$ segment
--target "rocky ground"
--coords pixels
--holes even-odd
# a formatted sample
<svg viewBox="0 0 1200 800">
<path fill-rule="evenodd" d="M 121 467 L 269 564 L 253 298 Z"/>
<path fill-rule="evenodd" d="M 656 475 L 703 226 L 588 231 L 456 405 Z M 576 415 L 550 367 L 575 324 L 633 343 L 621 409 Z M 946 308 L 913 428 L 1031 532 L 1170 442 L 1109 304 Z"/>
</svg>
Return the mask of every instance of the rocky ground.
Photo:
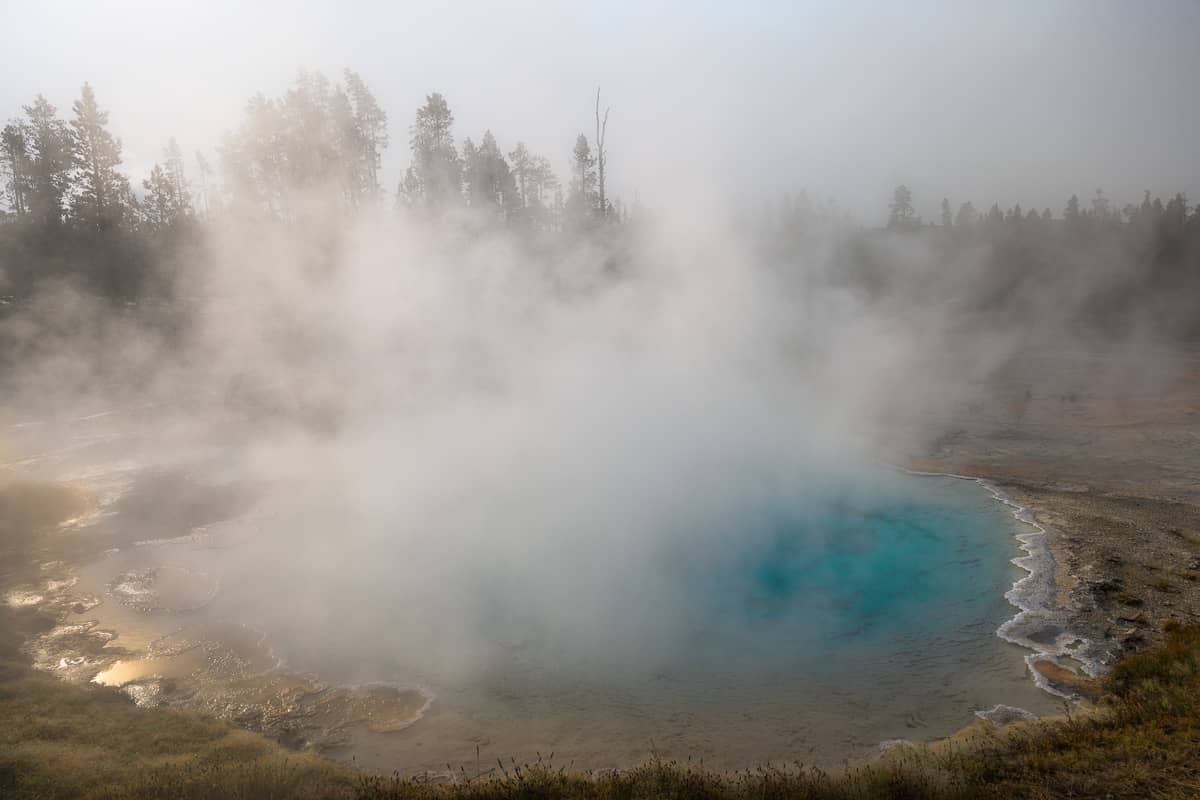
<svg viewBox="0 0 1200 800">
<path fill-rule="evenodd" d="M 1111 645 L 1116 653 L 1142 650 L 1163 642 L 1165 625 L 1200 623 L 1200 353 L 1157 353 L 1145 363 L 1112 365 L 1103 355 L 1040 355 L 1019 360 L 985 387 L 988 400 L 964 409 L 927 450 L 905 459 L 912 468 L 988 478 L 1044 526 L 1056 564 L 1055 588 L 1072 630 Z"/>
<path fill-rule="evenodd" d="M 194 622 L 187 615 L 204 607 L 217 591 L 217 583 L 207 575 L 176 567 L 162 566 L 121 572 L 108 586 L 89 591 L 80 583 L 78 567 L 124 548 L 162 549 L 182 537 L 205 546 L 236 547 L 227 518 L 245 512 L 252 497 L 247 491 L 212 487 L 178 472 L 150 472 L 137 478 L 118 500 L 106 507 L 99 498 L 70 483 L 0 481 L 0 632 L 22 640 L 19 650 L 38 670 L 80 685 L 97 684 L 118 689 L 142 707 L 185 709 L 228 721 L 299 749 L 325 750 L 342 746 L 355 728 L 386 732 L 402 729 L 421 717 L 429 698 L 415 690 L 382 686 L 337 687 L 283 668 L 257 631 L 235 622 Z M 127 625 L 111 630 L 91 617 L 101 602 L 118 604 L 134 611 Z"/>
</svg>

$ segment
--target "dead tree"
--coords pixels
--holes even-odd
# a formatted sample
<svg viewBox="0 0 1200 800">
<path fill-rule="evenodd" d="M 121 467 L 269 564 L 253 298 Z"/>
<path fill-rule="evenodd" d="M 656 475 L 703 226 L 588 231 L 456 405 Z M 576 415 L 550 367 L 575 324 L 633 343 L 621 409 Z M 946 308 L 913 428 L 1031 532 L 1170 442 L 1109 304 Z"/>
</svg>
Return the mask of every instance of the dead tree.
<svg viewBox="0 0 1200 800">
<path fill-rule="evenodd" d="M 597 154 L 599 203 L 599 215 L 602 220 L 606 219 L 608 207 L 606 196 L 605 171 L 606 163 L 605 138 L 608 117 L 610 109 L 606 108 L 602 119 L 600 113 L 600 87 L 597 88 L 595 111 Z"/>
</svg>

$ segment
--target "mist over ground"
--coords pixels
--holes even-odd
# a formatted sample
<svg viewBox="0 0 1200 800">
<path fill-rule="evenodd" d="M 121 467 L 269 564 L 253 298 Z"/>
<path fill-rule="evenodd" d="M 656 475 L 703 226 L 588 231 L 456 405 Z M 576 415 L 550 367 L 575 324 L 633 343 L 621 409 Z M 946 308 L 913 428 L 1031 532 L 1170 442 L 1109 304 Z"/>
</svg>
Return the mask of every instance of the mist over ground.
<svg viewBox="0 0 1200 800">
<path fill-rule="evenodd" d="M 1165 80 L 1144 100 L 1140 87 L 1102 79 L 1145 53 L 1139 45 L 1099 58 L 1100 84 L 1142 102 L 1176 103 L 1156 147 L 1118 127 L 1077 146 L 1064 119 L 1080 111 L 1074 84 L 1060 73 L 1048 76 L 1037 103 L 992 66 L 946 79 L 945 72 L 963 66 L 962 19 L 925 5 L 922 14 L 947 29 L 900 29 L 908 44 L 932 41 L 956 59 L 941 67 L 923 52 L 901 58 L 934 71 L 946 100 L 902 94 L 886 81 L 891 103 L 883 117 L 860 118 L 873 105 L 862 63 L 882 68 L 871 48 L 894 11 L 825 20 L 830 8 L 790 18 L 806 38 L 823 26 L 855 39 L 862 62 L 839 61 L 845 76 L 809 99 L 749 80 L 768 68 L 749 55 L 732 77 L 713 78 L 719 57 L 674 96 L 666 47 L 646 43 L 630 61 L 654 77 L 637 89 L 627 70 L 578 79 L 569 89 L 581 101 L 567 108 L 555 86 L 567 78 L 515 56 L 519 72 L 547 83 L 501 90 L 481 107 L 505 109 L 493 134 L 443 83 L 464 86 L 463 74 L 428 68 L 414 98 L 394 83 L 379 45 L 364 48 L 365 71 L 275 73 L 233 96 L 221 92 L 220 135 L 185 114 L 157 162 L 139 143 L 136 161 L 121 150 L 129 118 L 164 129 L 152 96 L 135 114 L 119 82 L 121 56 L 73 77 L 93 81 L 75 96 L 8 79 L 4 146 L 7 209 L 0 224 L 1 378 L 7 421 L 67 420 L 109 411 L 137 433 L 146 467 L 263 487 L 259 514 L 267 534 L 243 563 L 262 592 L 258 613 L 302 620 L 314 649 L 361 644 L 381 630 L 440 655 L 439 669 L 469 671 L 499 656 L 480 634 L 501 614 L 519 618 L 549 641 L 586 643 L 589 654 L 618 661 L 668 639 L 670 630 L 693 623 L 662 559 L 692 549 L 705 564 L 736 557 L 748 542 L 730 532 L 757 509 L 779 504 L 818 514 L 854 495 L 890 492 L 877 464 L 936 442 L 965 408 L 1018 423 L 1032 394 L 1064 397 L 1077 387 L 1048 376 L 1029 385 L 996 383 L 1028 353 L 1102 354 L 1107 368 L 1087 388 L 1136 417 L 1138 396 L 1170 384 L 1177 368 L 1169 354 L 1191 350 L 1200 336 L 1200 215 L 1184 193 L 1199 190 L 1195 157 L 1175 133 L 1196 113 Z M 1043 14 L 1025 7 L 1035 25 L 975 36 L 989 45 L 1028 32 L 1029 58 L 1044 66 L 1057 32 L 1081 22 L 1088 37 L 1076 56 L 1114 40 L 1115 21 L 1133 13 L 1090 3 Z M 975 131 L 956 128 L 964 96 L 987 117 L 1025 122 L 1009 151 L 983 152 Z M 800 154 L 778 147 L 806 118 L 841 103 L 855 109 Z M 877 151 L 887 115 L 921 116 L 937 136 Z M 707 52 L 729 14 L 700 10 L 685 37 L 683 65 Z M 323 63 L 346 48 L 301 52 L 282 34 L 265 47 Z M 758 24 L 734 25 L 736 42 L 767 36 L 769 52 L 788 44 Z M 511 108 L 531 108 L 528 134 L 509 128 Z M 1193 8 L 1160 6 L 1196 33 Z M 1119 101 L 1097 97 L 1090 118 L 1106 118 Z M 877 212 L 863 214 L 865 186 L 880 188 Z M 942 163 L 937 142 L 971 140 Z M 1028 100 L 1000 110 L 987 100 L 1001 86 L 1001 96 Z M 12 21 L 37 26 L 42 11 L 23 9 Z M 962 186 L 992 195 L 938 200 Z M 747 119 L 770 108 L 762 138 Z M 843 168 L 851 203 L 836 201 Z M 588 45 L 602 50 L 608 19 Z M 1053 134 L 1031 145 L 1039 120 Z M 304 6 L 293 24 L 319 21 Z M 1158 30 L 1158 12 L 1137 18 Z"/>
</svg>

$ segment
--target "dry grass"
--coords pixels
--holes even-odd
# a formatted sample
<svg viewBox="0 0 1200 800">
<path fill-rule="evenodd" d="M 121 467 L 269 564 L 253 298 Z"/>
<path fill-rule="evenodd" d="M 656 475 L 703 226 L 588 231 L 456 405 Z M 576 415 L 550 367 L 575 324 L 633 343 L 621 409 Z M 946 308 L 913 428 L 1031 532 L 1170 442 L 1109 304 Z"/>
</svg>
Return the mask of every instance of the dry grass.
<svg viewBox="0 0 1200 800">
<path fill-rule="evenodd" d="M 268 740 L 215 719 L 165 710 L 139 709 L 121 692 L 101 687 L 71 685 L 33 669 L 19 647 L 30 634 L 54 624 L 52 618 L 31 609 L 13 609 L 0 605 L 0 798 L 246 798 L 352 798 L 356 775 L 350 769 L 312 755 L 292 752 Z M 10 483 L 0 486 L 0 582 L 18 583 L 36 572 L 31 565 L 48 554 L 44 550 L 58 524 L 88 510 L 89 498 L 71 487 L 55 484 Z"/>
<path fill-rule="evenodd" d="M 163 797 L 302 798 L 351 797 L 354 772 L 314 755 L 291 752 L 259 736 L 217 720 L 193 714 L 138 708 L 118 691 L 99 687 L 70 685 L 32 669 L 16 650 L 23 629 L 35 621 L 4 609 L 0 617 L 0 798 L 158 798 Z"/>
<path fill-rule="evenodd" d="M 677 798 L 681 800 L 768 800 L 787 798 L 842 800 L 875 798 L 945 800 L 953 798 L 1200 798 L 1200 628 L 1174 629 L 1164 647 L 1126 659 L 1105 682 L 1105 702 L 1088 714 L 1069 713 L 1058 719 L 1016 725 L 997 731 L 981 723 L 945 743 L 901 748 L 876 762 L 829 773 L 799 765 L 763 767 L 739 773 L 718 773 L 693 764 L 656 761 L 628 771 L 597 776 L 570 775 L 541 762 L 518 768 L 511 766 L 482 780 L 440 784 L 396 777 L 360 779 L 357 796 L 371 800 L 500 800 L 504 798 L 571 798 L 579 800 L 632 800 L 636 798 Z"/>
</svg>

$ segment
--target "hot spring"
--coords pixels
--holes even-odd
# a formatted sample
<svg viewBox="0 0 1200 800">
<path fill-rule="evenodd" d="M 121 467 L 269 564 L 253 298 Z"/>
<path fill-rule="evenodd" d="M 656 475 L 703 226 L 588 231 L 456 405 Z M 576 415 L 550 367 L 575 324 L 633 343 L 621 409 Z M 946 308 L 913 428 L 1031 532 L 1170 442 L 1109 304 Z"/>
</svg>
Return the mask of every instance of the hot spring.
<svg viewBox="0 0 1200 800">
<path fill-rule="evenodd" d="M 736 491 L 705 484 L 688 489 L 689 506 L 670 498 L 671 514 L 647 514 L 643 503 L 597 517 L 587 505 L 544 496 L 545 514 L 510 485 L 474 503 L 398 493 L 382 526 L 376 511 L 313 489 L 309 503 L 266 504 L 245 517 L 197 529 L 202 535 L 132 547 L 91 567 L 84 576 L 95 587 L 160 565 L 209 577 L 220 589 L 204 607 L 181 609 L 164 626 L 235 621 L 262 632 L 273 656 L 290 671 L 346 687 L 381 686 L 419 690 L 430 701 L 416 722 L 382 731 L 358 727 L 335 751 L 365 767 L 410 772 L 475 769 L 478 748 L 483 766 L 555 753 L 555 762 L 583 769 L 628 765 L 654 753 L 727 767 L 792 760 L 825 764 L 874 752 L 885 741 L 946 736 L 1000 703 L 1041 714 L 1059 711 L 1059 701 L 1038 689 L 1027 674 L 1024 650 L 997 637 L 997 628 L 1016 612 L 1003 595 L 1024 572 L 1013 565 L 1020 522 L 976 482 L 871 468 L 854 476 L 814 471 L 784 479 L 739 481 Z M 91 611 L 113 627 L 139 625 L 135 615 L 117 619 Z M 503 524 L 506 535 L 488 536 L 489 526 Z"/>
</svg>

